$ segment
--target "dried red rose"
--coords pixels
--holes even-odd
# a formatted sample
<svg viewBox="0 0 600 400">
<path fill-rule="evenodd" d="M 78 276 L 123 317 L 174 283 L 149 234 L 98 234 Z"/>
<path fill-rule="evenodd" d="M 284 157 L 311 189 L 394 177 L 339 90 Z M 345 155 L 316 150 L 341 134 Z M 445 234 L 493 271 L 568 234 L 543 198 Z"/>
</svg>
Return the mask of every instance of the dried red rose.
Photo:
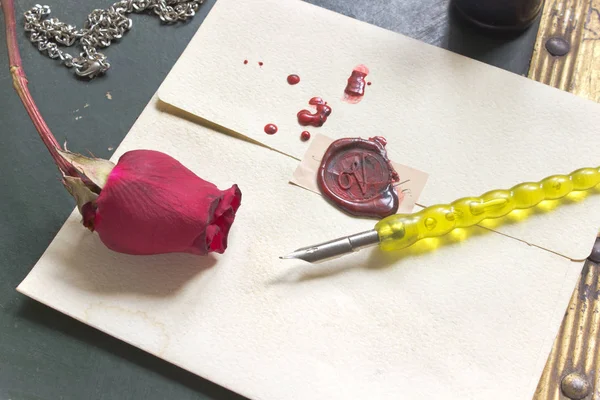
<svg viewBox="0 0 600 400">
<path fill-rule="evenodd" d="M 116 165 L 108 160 L 90 158 L 63 150 L 45 122 L 28 89 L 28 81 L 23 70 L 17 41 L 14 4 L 13 0 L 0 0 L 6 24 L 6 33 L 9 65 L 14 87 L 41 138 L 61 173 L 63 184 L 75 199 L 85 226 L 98 233 L 102 241 L 110 248 L 118 252 L 136 255 L 145 255 L 176 252 L 184 252 L 203 255 L 212 252 L 223 253 L 227 247 L 227 238 L 241 200 L 241 193 L 236 184 L 224 191 L 219 190 L 215 185 L 200 178 L 173 158 L 163 153 L 147 150 L 136 150 L 125 153 Z"/>
<path fill-rule="evenodd" d="M 76 168 L 99 188 L 99 194 L 90 189 L 90 184 L 76 178 L 65 177 L 66 186 L 76 199 L 86 227 L 98 233 L 102 241 L 108 248 L 121 253 L 141 255 L 181 252 L 203 255 L 213 252 L 223 253 L 227 247 L 227 238 L 241 200 L 241 192 L 236 184 L 225 190 L 220 190 L 213 184 L 199 177 L 171 156 L 157 151 L 145 150 L 134 150 L 123 154 L 116 165 L 111 168 L 106 160 L 91 159 L 68 152 L 61 153 Z"/>
</svg>

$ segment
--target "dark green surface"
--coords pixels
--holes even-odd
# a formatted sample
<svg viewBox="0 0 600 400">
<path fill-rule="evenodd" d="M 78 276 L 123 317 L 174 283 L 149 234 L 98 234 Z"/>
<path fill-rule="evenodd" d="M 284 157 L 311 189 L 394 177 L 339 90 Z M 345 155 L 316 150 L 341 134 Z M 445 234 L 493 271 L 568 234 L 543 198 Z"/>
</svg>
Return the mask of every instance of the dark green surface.
<svg viewBox="0 0 600 400">
<path fill-rule="evenodd" d="M 0 399 L 241 399 L 241 397 L 37 303 L 17 293 L 15 289 L 42 254 L 75 205 L 59 183 L 57 172 L 10 84 L 3 21 L 0 36 L 0 193 Z M 110 148 L 117 147 L 191 38 L 216 0 L 210 0 L 201 6 L 201 12 L 190 23 L 162 27 L 157 18 L 144 15 L 133 15 L 133 29 L 119 42 L 105 50 L 113 67 L 108 75 L 90 82 L 75 79 L 72 71 L 39 54 L 20 30 L 19 43 L 32 94 L 52 130 L 60 141 L 68 140 L 70 149 L 82 152 L 88 150 L 100 157 L 111 157 Z M 520 74 L 527 72 L 538 23 L 522 35 L 512 38 L 490 37 L 463 25 L 448 10 L 448 0 L 310 0 L 310 2 L 350 16 L 480 60 Z M 79 26 L 92 9 L 106 7 L 112 1 L 51 0 L 52 16 Z M 18 25 L 21 29 L 23 11 L 36 3 L 32 0 L 17 0 Z"/>
</svg>

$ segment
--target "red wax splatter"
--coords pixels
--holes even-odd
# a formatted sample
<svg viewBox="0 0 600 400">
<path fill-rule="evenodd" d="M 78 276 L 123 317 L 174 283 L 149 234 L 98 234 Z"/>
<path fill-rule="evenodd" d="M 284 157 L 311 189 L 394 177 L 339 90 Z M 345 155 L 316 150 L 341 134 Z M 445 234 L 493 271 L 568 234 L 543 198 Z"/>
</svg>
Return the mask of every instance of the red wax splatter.
<svg viewBox="0 0 600 400">
<path fill-rule="evenodd" d="M 297 113 L 298 123 L 303 126 L 311 125 L 315 127 L 320 127 L 326 122 L 328 117 L 332 111 L 331 107 L 319 97 L 314 97 L 309 100 L 309 104 L 317 107 L 315 113 L 311 113 L 309 110 L 302 110 Z"/>
<path fill-rule="evenodd" d="M 369 72 L 368 68 L 362 64 L 355 67 L 347 81 L 347 84 L 345 90 L 344 101 L 350 103 L 355 104 L 361 101 L 364 95 L 366 83 L 365 79 Z"/>
<path fill-rule="evenodd" d="M 360 138 L 345 138 L 334 141 L 328 148 L 323 157 L 317 176 L 318 185 L 324 197 L 333 202 L 337 207 L 355 216 L 371 217 L 380 219 L 396 213 L 403 196 L 396 191 L 393 183 L 399 181 L 399 176 L 392 166 L 385 149 L 386 141 L 381 137 L 372 137 L 367 140 Z"/>
<path fill-rule="evenodd" d="M 300 78 L 299 76 L 295 74 L 292 74 L 287 77 L 287 82 L 291 85 L 295 85 L 299 83 L 300 82 Z"/>
<path fill-rule="evenodd" d="M 248 60 L 244 60 L 244 64 L 248 64 Z"/>
<path fill-rule="evenodd" d="M 369 139 L 371 140 L 375 140 L 383 146 L 385 147 L 387 144 L 387 139 L 384 137 L 380 136 L 376 136 L 372 138 Z"/>
<path fill-rule="evenodd" d="M 367 81 L 367 85 L 371 86 L 369 85 L 373 84 L 369 81 L 368 83 Z"/>
<path fill-rule="evenodd" d="M 270 124 L 272 123 L 265 125 L 264 130 L 267 134 L 271 135 L 275 134 L 278 130 L 277 126 L 274 124 Z"/>
<path fill-rule="evenodd" d="M 302 141 L 306 141 L 310 139 L 311 135 L 310 136 L 310 132 L 306 131 L 303 131 L 301 134 L 301 139 Z"/>
<path fill-rule="evenodd" d="M 258 64 L 259 66 L 263 66 L 264 63 L 261 61 L 259 61 Z"/>
</svg>

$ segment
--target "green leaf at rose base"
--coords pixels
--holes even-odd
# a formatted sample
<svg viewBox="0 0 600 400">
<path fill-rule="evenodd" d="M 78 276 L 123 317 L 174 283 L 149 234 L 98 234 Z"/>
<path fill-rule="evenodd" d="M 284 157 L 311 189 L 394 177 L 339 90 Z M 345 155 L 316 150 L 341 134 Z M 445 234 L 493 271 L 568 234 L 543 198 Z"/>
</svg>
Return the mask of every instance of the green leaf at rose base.
<svg viewBox="0 0 600 400">
<path fill-rule="evenodd" d="M 77 171 L 87 178 L 99 188 L 102 189 L 105 185 L 108 179 L 108 177 L 115 165 L 114 163 L 108 160 L 97 158 L 92 158 L 68 151 L 59 149 L 58 151 L 61 156 L 77 169 Z"/>
<path fill-rule="evenodd" d="M 106 185 L 109 176 L 115 165 L 115 164 L 108 160 L 96 158 L 92 158 L 68 151 L 65 146 L 65 150 L 57 149 L 60 156 L 76 169 L 80 176 L 71 176 L 63 175 L 63 184 L 76 201 L 77 207 L 83 218 L 83 225 L 92 231 L 94 230 L 94 218 L 90 216 L 90 208 L 85 213 L 84 206 L 90 204 L 92 211 L 96 206 L 96 201 L 102 188 Z"/>
<path fill-rule="evenodd" d="M 98 194 L 91 191 L 89 187 L 85 184 L 81 178 L 67 176 L 63 176 L 63 183 L 66 188 L 76 201 L 79 212 L 83 215 L 83 206 L 88 203 L 95 203 L 96 199 L 98 198 Z"/>
</svg>

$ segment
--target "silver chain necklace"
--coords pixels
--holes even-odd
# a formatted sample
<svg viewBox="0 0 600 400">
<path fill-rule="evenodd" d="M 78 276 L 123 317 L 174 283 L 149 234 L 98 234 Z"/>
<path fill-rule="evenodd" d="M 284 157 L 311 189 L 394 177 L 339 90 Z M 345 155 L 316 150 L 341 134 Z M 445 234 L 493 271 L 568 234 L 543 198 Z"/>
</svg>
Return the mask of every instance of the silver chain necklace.
<svg viewBox="0 0 600 400">
<path fill-rule="evenodd" d="M 95 9 L 88 16 L 83 29 L 78 30 L 75 26 L 64 23 L 55 18 L 46 19 L 51 10 L 48 6 L 36 5 L 24 13 L 24 28 L 26 32 L 30 32 L 30 41 L 37 44 L 38 50 L 53 59 L 59 58 L 62 63 L 68 68 L 75 67 L 75 73 L 79 76 L 93 78 L 106 72 L 110 67 L 105 55 L 97 51 L 97 48 L 104 48 L 109 46 L 114 39 L 120 39 L 132 26 L 132 21 L 126 15 L 132 13 L 153 12 L 165 23 L 174 23 L 178 21 L 184 21 L 193 17 L 204 0 L 121 0 L 106 9 Z M 57 45 L 72 46 L 78 40 L 82 50 L 77 58 L 60 49 Z"/>
</svg>

